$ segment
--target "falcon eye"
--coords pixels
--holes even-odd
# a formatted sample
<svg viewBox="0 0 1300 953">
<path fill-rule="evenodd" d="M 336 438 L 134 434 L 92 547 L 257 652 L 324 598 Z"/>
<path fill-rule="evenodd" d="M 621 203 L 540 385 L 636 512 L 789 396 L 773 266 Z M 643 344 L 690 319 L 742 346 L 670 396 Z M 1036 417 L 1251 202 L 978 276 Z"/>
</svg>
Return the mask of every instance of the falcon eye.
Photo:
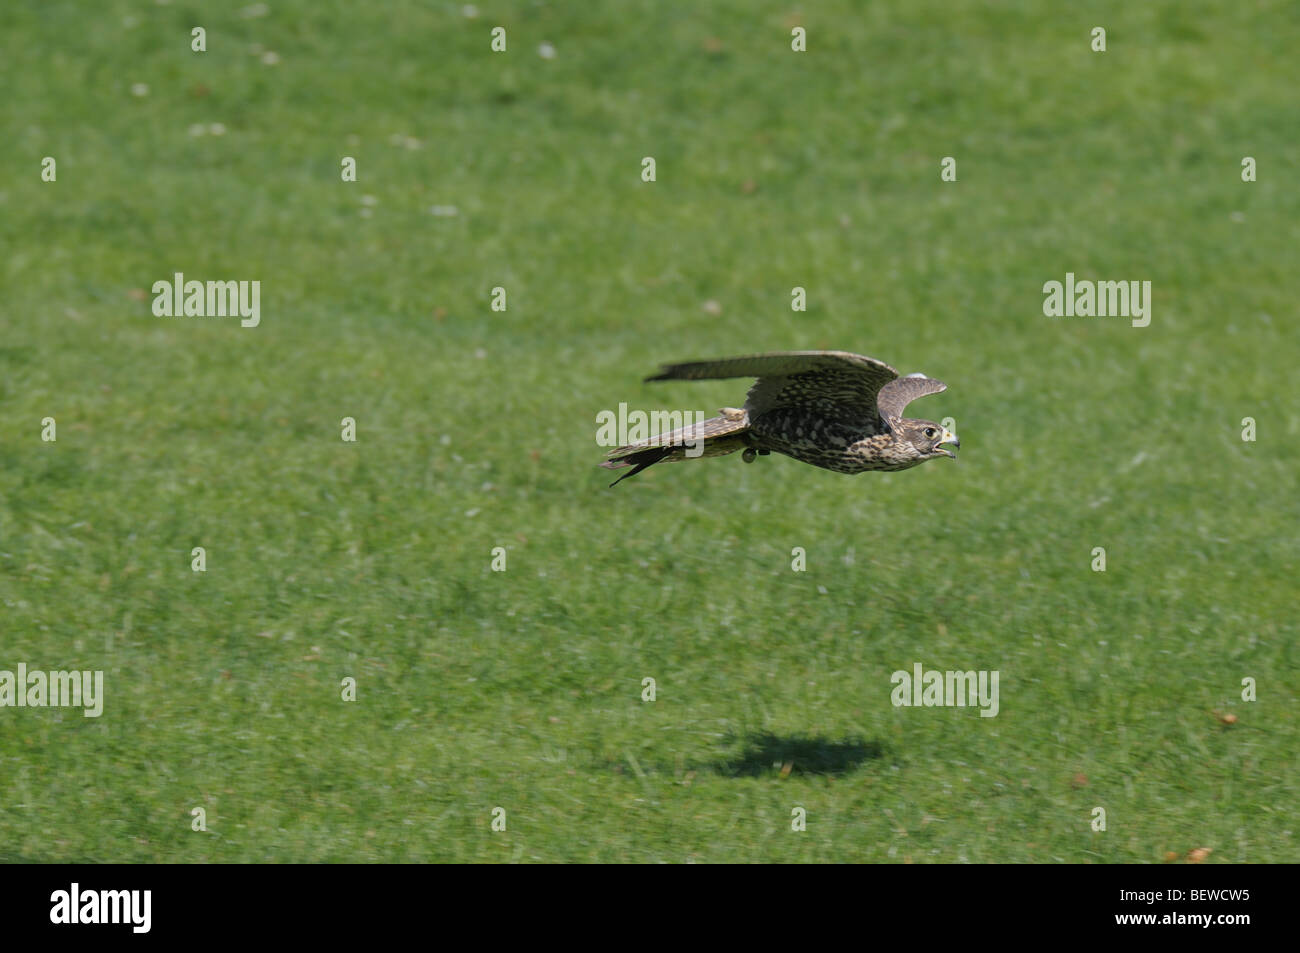
<svg viewBox="0 0 1300 953">
<path fill-rule="evenodd" d="M 937 434 L 936 428 L 929 427 L 924 430 L 924 436 L 928 439 L 933 439 Z"/>
</svg>

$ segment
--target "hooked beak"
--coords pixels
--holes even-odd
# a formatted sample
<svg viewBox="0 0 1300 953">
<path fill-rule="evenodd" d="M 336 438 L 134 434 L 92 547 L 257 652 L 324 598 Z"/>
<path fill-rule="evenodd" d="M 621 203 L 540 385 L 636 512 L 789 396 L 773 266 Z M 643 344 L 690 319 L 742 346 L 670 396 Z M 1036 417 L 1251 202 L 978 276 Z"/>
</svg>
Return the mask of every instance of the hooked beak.
<svg viewBox="0 0 1300 953">
<path fill-rule="evenodd" d="M 960 441 L 958 437 L 945 428 L 941 438 L 935 447 L 936 451 L 956 460 L 957 453 L 942 448 L 942 444 L 949 444 L 958 449 L 960 448 Z"/>
</svg>

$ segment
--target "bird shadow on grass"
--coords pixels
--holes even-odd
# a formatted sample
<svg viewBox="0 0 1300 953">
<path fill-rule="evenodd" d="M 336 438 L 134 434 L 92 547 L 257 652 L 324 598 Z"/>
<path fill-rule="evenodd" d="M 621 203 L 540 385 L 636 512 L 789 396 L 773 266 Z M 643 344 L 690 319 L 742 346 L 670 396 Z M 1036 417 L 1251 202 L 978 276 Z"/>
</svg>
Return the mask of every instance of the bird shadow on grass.
<svg viewBox="0 0 1300 953">
<path fill-rule="evenodd" d="M 714 763 L 714 769 L 726 776 L 738 777 L 785 776 L 791 774 L 819 775 L 837 777 L 851 772 L 867 761 L 880 758 L 884 752 L 880 743 L 856 738 L 836 740 L 818 737 L 792 736 L 784 737 L 765 732 L 744 738 L 744 749 L 737 757 Z"/>
</svg>

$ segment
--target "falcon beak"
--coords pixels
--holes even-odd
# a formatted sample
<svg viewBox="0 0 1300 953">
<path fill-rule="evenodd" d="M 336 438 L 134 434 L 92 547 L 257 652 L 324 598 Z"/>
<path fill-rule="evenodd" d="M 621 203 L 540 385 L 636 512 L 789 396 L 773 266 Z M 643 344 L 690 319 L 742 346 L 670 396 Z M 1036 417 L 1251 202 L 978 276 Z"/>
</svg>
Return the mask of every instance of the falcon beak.
<svg viewBox="0 0 1300 953">
<path fill-rule="evenodd" d="M 956 460 L 957 455 L 955 452 L 941 448 L 943 444 L 949 444 L 958 449 L 960 448 L 960 441 L 958 437 L 945 428 L 941 438 L 935 447 L 935 450 Z"/>
</svg>

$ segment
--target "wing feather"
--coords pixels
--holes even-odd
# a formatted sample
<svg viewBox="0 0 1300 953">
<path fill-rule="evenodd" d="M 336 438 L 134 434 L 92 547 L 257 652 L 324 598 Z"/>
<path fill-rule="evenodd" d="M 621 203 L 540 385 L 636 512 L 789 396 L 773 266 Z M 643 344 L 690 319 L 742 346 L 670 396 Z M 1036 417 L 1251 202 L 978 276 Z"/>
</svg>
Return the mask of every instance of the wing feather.
<svg viewBox="0 0 1300 953">
<path fill-rule="evenodd" d="M 904 409 L 913 401 L 925 396 L 942 392 L 946 389 L 946 384 L 939 380 L 922 376 L 907 376 L 891 381 L 881 388 L 878 398 L 878 407 L 881 414 L 892 427 L 894 422 L 902 417 Z"/>
<path fill-rule="evenodd" d="M 733 358 L 665 365 L 660 373 L 647 379 L 652 381 L 676 379 L 689 380 L 753 377 L 757 378 L 746 399 L 745 408 L 752 420 L 770 411 L 795 408 L 815 412 L 827 417 L 843 417 L 865 422 L 877 417 L 877 396 L 883 386 L 898 378 L 898 372 L 888 364 L 866 356 L 842 351 L 790 351 L 752 355 Z"/>
</svg>

